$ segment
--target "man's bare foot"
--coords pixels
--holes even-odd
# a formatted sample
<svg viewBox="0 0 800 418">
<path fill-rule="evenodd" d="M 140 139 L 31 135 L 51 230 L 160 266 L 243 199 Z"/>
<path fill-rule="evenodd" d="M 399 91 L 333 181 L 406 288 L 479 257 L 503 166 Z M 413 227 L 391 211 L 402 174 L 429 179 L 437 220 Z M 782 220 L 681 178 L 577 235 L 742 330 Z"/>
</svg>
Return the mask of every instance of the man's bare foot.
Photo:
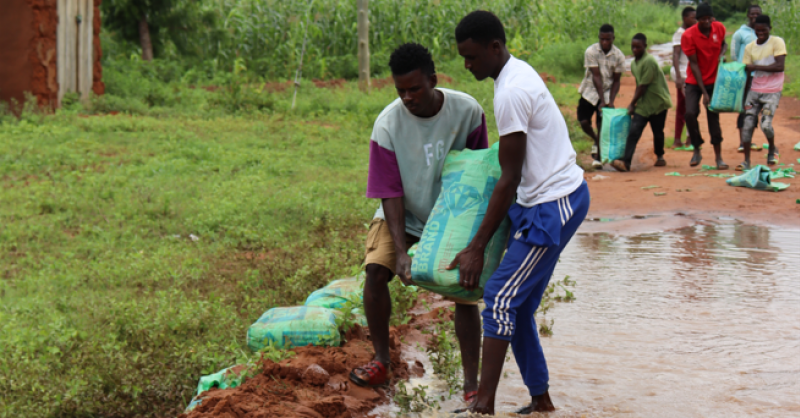
<svg viewBox="0 0 800 418">
<path fill-rule="evenodd" d="M 549 396 L 549 392 L 544 392 L 546 393 L 540 395 L 534 396 L 532 398 L 531 404 L 514 412 L 517 414 L 523 415 L 527 415 L 536 412 L 551 412 L 556 410 Z"/>
</svg>

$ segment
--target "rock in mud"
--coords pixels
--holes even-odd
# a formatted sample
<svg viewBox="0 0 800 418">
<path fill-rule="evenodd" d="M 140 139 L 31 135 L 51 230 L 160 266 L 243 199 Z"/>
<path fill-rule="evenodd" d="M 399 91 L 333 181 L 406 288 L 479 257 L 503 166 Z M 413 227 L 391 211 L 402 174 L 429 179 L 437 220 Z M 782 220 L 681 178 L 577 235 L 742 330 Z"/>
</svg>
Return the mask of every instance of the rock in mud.
<svg viewBox="0 0 800 418">
<path fill-rule="evenodd" d="M 318 386 L 323 386 L 330 380 L 330 376 L 328 372 L 317 364 L 312 364 L 304 370 L 301 377 L 304 382 L 311 385 Z"/>
</svg>

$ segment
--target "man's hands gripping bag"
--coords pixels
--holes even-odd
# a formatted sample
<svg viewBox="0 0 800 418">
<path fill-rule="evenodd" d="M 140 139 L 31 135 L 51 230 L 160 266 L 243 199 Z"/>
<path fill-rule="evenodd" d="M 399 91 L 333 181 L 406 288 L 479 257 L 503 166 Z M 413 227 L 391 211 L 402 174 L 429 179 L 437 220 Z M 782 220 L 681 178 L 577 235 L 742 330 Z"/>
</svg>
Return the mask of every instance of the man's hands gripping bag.
<svg viewBox="0 0 800 418">
<path fill-rule="evenodd" d="M 602 108 L 602 124 L 600 142 L 600 153 L 604 164 L 614 160 L 623 158 L 625 153 L 626 144 L 631 122 L 631 118 L 626 108 Z"/>
<path fill-rule="evenodd" d="M 275 344 L 280 348 L 302 347 L 310 344 L 318 346 L 339 346 L 341 341 L 337 323 L 337 317 L 341 317 L 342 313 L 333 309 L 311 306 L 302 306 L 298 307 L 290 307 L 274 308 L 267 311 L 253 324 L 249 328 L 247 332 L 247 344 L 250 349 L 255 352 L 270 344 Z"/>
<path fill-rule="evenodd" d="M 744 64 L 738 62 L 720 63 L 711 101 L 708 110 L 719 113 L 724 112 L 731 112 L 742 113 L 743 109 L 744 91 L 747 78 Z"/>
<path fill-rule="evenodd" d="M 473 301 L 482 297 L 484 285 L 497 268 L 501 260 L 505 248 L 510 226 L 507 217 L 502 223 L 486 247 L 484 265 L 479 288 L 472 291 L 467 291 L 459 285 L 459 269 L 446 270 L 457 254 L 468 245 L 476 233 L 485 215 L 492 192 L 501 175 L 498 157 L 499 143 L 489 149 L 473 151 L 474 150 L 451 151 L 446 158 L 442 175 L 442 190 L 427 221 L 412 262 L 411 273 L 414 283 L 430 291 L 464 300 Z"/>
</svg>

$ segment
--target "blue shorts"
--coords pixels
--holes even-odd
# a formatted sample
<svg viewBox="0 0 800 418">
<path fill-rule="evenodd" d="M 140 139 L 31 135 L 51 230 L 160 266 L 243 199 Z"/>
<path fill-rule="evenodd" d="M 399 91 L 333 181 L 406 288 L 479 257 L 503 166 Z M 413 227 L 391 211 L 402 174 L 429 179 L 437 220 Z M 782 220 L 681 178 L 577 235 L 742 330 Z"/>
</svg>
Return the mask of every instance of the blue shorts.
<svg viewBox="0 0 800 418">
<path fill-rule="evenodd" d="M 484 337 L 510 341 L 524 381 L 533 397 L 547 391 L 549 376 L 534 317 L 561 253 L 587 215 L 590 202 L 588 186 L 584 181 L 575 191 L 565 197 L 529 208 L 515 204 L 508 210 L 512 225 L 507 251 L 500 265 L 486 284 L 483 298 L 487 308 L 482 312 Z"/>
</svg>

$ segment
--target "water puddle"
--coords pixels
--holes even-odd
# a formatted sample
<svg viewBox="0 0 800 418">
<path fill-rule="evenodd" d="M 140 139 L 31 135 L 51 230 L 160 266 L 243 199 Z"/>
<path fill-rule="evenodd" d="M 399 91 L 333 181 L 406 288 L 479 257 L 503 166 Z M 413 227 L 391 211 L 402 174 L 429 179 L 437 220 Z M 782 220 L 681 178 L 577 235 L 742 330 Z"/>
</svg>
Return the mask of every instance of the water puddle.
<svg viewBox="0 0 800 418">
<path fill-rule="evenodd" d="M 547 316 L 555 320 L 553 336 L 542 340 L 550 369 L 550 392 L 558 411 L 540 416 L 557 417 L 738 417 L 742 416 L 800 417 L 800 231 L 745 225 L 732 223 L 717 225 L 697 225 L 672 231 L 620 237 L 599 233 L 577 235 L 562 256 L 554 277 L 570 276 L 577 281 L 574 303 L 557 303 Z M 498 391 L 497 410 L 501 417 L 526 404 L 530 399 L 511 355 Z M 428 394 L 447 393 L 447 388 L 429 374 L 409 384 L 428 386 Z M 450 400 L 440 402 L 442 412 L 464 406 L 458 394 Z M 387 404 L 380 415 L 396 415 L 397 407 Z M 431 370 L 424 353 L 413 354 Z M 422 417 L 449 416 L 443 412 L 421 414 Z"/>
</svg>

